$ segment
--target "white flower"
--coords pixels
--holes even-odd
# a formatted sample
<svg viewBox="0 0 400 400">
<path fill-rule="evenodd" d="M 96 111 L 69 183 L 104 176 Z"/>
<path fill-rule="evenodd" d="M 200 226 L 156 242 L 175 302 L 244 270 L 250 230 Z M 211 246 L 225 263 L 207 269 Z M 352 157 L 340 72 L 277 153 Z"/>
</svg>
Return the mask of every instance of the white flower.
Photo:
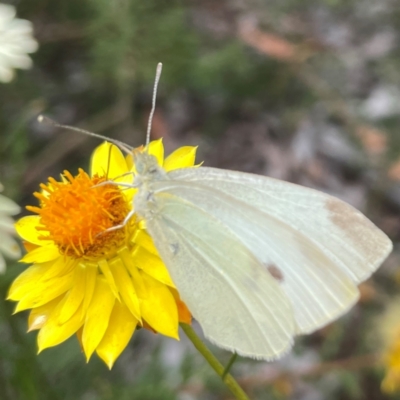
<svg viewBox="0 0 400 400">
<path fill-rule="evenodd" d="M 0 82 L 10 82 L 14 76 L 13 68 L 27 69 L 32 66 L 32 59 L 26 54 L 36 51 L 39 45 L 32 36 L 33 29 L 30 21 L 15 18 L 16 10 L 12 5 L 0 4 Z"/>
<path fill-rule="evenodd" d="M 0 273 L 4 273 L 6 264 L 4 259 L 3 254 L 8 257 L 15 259 L 21 257 L 21 252 L 20 248 L 18 244 L 12 237 L 15 231 L 14 226 L 14 220 L 9 216 L 19 213 L 20 208 L 15 202 L 8 198 L 0 194 Z M 0 183 L 0 191 L 3 189 L 2 185 Z"/>
</svg>

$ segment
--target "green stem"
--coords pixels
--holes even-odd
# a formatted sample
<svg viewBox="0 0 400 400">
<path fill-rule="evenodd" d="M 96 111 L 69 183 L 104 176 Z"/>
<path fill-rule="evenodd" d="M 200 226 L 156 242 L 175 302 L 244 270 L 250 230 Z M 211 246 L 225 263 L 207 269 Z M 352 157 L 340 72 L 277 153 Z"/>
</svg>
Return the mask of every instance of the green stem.
<svg viewBox="0 0 400 400">
<path fill-rule="evenodd" d="M 196 348 L 203 356 L 209 364 L 220 377 L 235 397 L 238 400 L 250 400 L 246 394 L 236 381 L 230 373 L 224 375 L 225 368 L 217 359 L 197 335 L 191 326 L 186 324 L 181 323 L 180 325 L 186 335 Z"/>
<path fill-rule="evenodd" d="M 234 353 L 231 357 L 228 363 L 224 369 L 222 377 L 223 381 L 224 380 L 226 376 L 229 372 L 230 370 L 237 358 L 237 353 Z"/>
</svg>

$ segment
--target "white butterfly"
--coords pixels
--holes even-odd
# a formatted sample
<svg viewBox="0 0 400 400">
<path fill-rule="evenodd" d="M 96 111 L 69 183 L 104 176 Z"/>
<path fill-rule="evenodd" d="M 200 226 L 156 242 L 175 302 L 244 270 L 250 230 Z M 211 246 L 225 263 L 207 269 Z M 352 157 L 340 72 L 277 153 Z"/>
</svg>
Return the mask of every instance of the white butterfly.
<svg viewBox="0 0 400 400">
<path fill-rule="evenodd" d="M 274 359 L 285 353 L 292 345 L 294 336 L 315 331 L 342 315 L 356 302 L 359 296 L 357 285 L 368 278 L 379 266 L 392 250 L 392 243 L 386 235 L 355 208 L 331 196 L 308 188 L 262 176 L 212 168 L 188 168 L 166 172 L 148 152 L 134 151 L 133 155 L 137 172 L 132 184 L 114 183 L 119 185 L 138 188 L 132 210 L 125 222 L 135 213 L 144 220 L 147 229 L 181 296 L 211 342 L 244 356 L 263 359 Z M 159 64 L 153 99 L 153 107 L 149 122 L 150 127 L 154 106 L 156 89 L 161 69 Z M 128 152 L 133 150 L 126 145 L 106 138 Z M 90 135 L 105 138 L 87 131 L 81 131 Z"/>
<path fill-rule="evenodd" d="M 212 168 L 189 168 L 167 172 L 158 165 L 155 157 L 144 152 L 134 154 L 137 174 L 132 185 L 139 188 L 134 200 L 134 212 L 145 221 L 146 227 L 182 298 L 202 328 L 206 337 L 220 347 L 254 358 L 273 359 L 285 353 L 291 346 L 295 335 L 313 332 L 345 313 L 359 298 L 357 286 L 374 272 L 392 250 L 392 243 L 385 234 L 363 215 L 351 206 L 331 196 L 308 188 L 262 176 Z"/>
</svg>

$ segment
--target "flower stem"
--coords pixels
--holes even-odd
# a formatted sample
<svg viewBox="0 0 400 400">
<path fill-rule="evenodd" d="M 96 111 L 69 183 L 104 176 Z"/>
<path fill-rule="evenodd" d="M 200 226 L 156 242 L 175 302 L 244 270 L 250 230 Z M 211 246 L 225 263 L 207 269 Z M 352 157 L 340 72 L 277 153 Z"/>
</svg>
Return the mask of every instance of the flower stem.
<svg viewBox="0 0 400 400">
<path fill-rule="evenodd" d="M 209 364 L 220 377 L 235 397 L 238 400 L 250 400 L 246 394 L 236 381 L 230 373 L 224 375 L 225 368 L 217 359 L 197 335 L 191 326 L 187 324 L 181 323 L 180 325 L 186 335 L 196 348 L 203 356 Z"/>
</svg>

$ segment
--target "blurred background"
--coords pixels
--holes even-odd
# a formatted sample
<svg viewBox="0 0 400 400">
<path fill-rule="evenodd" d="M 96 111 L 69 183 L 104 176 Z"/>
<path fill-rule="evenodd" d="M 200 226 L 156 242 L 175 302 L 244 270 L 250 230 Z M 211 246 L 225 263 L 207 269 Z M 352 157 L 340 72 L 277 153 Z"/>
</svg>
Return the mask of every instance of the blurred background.
<svg viewBox="0 0 400 400">
<path fill-rule="evenodd" d="M 0 82 L 0 181 L 5 187 L 4 193 L 22 206 L 38 204 L 32 194 L 49 176 L 58 177 L 65 168 L 75 175 L 79 166 L 87 170 L 91 152 L 99 143 L 93 138 L 40 124 L 35 120 L 41 112 L 61 123 L 80 127 L 138 146 L 144 142 L 156 65 L 160 61 L 164 63 L 151 138 L 163 138 L 167 153 L 182 145 L 198 145 L 198 159 L 205 165 L 258 173 L 312 187 L 337 196 L 361 210 L 393 239 L 396 250 L 372 278 L 361 286 L 361 300 L 345 317 L 310 336 L 298 338 L 292 352 L 277 362 L 269 363 L 240 358 L 231 370 L 252 399 L 400 399 L 398 394 L 381 392 L 381 382 L 388 369 L 387 357 L 393 347 L 393 332 L 400 331 L 400 281 L 398 244 L 400 228 L 400 3 L 395 0 L 226 0 L 216 1 L 108 0 L 0 0 L 17 8 L 17 17 L 31 21 L 39 48 L 31 56 L 33 64 L 30 70 L 18 70 L 11 83 Z M 12 315 L 14 304 L 0 300 L 0 399 L 80 399 L 89 400 L 128 399 L 153 400 L 232 399 L 230 393 L 182 334 L 180 343 L 142 330 L 133 339 L 111 371 L 95 356 L 86 364 L 75 337 L 36 356 L 36 333 L 25 334 L 27 313 Z M 5 274 L 0 276 L 1 298 L 5 298 L 10 283 L 25 267 L 9 261 Z M 213 347 L 221 361 L 226 363 L 231 355 Z"/>
</svg>

